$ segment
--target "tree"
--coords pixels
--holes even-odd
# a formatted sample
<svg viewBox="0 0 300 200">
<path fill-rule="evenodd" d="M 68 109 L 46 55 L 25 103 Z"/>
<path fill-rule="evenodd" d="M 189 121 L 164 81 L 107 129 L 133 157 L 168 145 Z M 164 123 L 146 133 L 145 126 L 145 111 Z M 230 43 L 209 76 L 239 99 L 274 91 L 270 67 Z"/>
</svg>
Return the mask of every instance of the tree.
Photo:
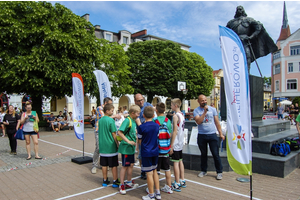
<svg viewBox="0 0 300 200">
<path fill-rule="evenodd" d="M 56 96 L 60 98 L 66 95 L 72 96 L 72 73 L 78 73 L 82 76 L 84 83 L 84 89 L 85 93 L 95 94 L 98 89 L 93 72 L 97 67 L 96 63 L 107 63 L 107 57 L 111 59 L 109 64 L 119 69 L 124 69 L 122 77 L 128 75 L 128 67 L 126 63 L 122 66 L 120 61 L 126 60 L 125 55 L 113 44 L 110 45 L 103 41 L 96 39 L 93 25 L 82 18 L 76 15 L 70 10 L 60 4 L 56 3 L 54 6 L 50 3 L 46 2 L 23 2 L 5 1 L 0 3 L 0 59 L 0 84 L 3 90 L 9 93 L 26 93 L 31 95 L 34 108 L 41 114 L 42 96 L 51 97 Z M 114 52 L 118 55 L 99 54 L 104 52 L 109 46 L 114 47 Z M 121 89 L 113 88 L 113 92 L 119 94 L 126 91 L 131 87 L 121 85 L 126 89 Z M 118 73 L 114 78 L 120 77 Z"/>
<path fill-rule="evenodd" d="M 300 97 L 296 97 L 292 100 L 292 104 L 295 105 L 297 102 L 299 107 L 300 103 Z"/>
<path fill-rule="evenodd" d="M 112 92 L 113 96 L 120 96 L 124 94 L 132 94 L 134 91 L 130 84 L 132 80 L 129 77 L 130 73 L 130 68 L 127 64 L 129 59 L 124 50 L 124 44 L 120 45 L 115 42 L 112 43 L 107 40 L 103 39 L 99 39 L 98 42 L 100 44 L 99 51 L 99 55 L 95 63 L 95 67 L 105 72 L 107 75 L 112 85 Z M 95 90 L 96 97 L 100 96 L 99 95 L 99 90 Z"/>
<path fill-rule="evenodd" d="M 131 77 L 132 81 L 132 85 L 136 93 L 146 94 L 148 98 L 147 99 L 148 102 L 152 102 L 153 96 L 158 95 L 173 97 L 178 94 L 177 89 L 177 81 L 183 80 L 184 76 L 186 70 L 184 68 L 186 61 L 185 57 L 182 50 L 180 49 L 180 45 L 170 41 L 161 41 L 156 40 L 150 41 L 131 43 L 126 53 L 129 58 L 128 64 L 132 73 Z"/>
<path fill-rule="evenodd" d="M 186 75 L 184 79 L 186 81 L 188 92 L 186 96 L 184 97 L 187 99 L 192 99 L 196 98 L 197 99 L 200 94 L 204 94 L 206 96 L 210 95 L 211 91 L 213 88 L 215 83 L 214 80 L 212 72 L 214 70 L 209 66 L 207 65 L 204 59 L 204 58 L 197 54 L 198 53 L 184 51 L 185 56 L 187 60 L 185 67 L 186 71 Z"/>
<path fill-rule="evenodd" d="M 197 98 L 199 94 L 209 95 L 214 84 L 214 80 L 212 74 L 212 69 L 206 63 L 202 57 L 195 53 L 188 52 L 181 49 L 179 44 L 169 41 L 160 41 L 157 40 L 153 41 L 149 41 L 132 43 L 126 52 L 129 57 L 129 62 L 128 64 L 132 73 L 131 77 L 133 81 L 132 85 L 136 92 L 148 95 L 147 101 L 151 103 L 154 95 L 158 95 L 170 97 L 172 98 L 177 97 L 181 99 L 186 98 L 186 99 Z M 185 81 L 188 92 L 186 96 L 181 92 L 177 91 L 177 81 Z"/>
<path fill-rule="evenodd" d="M 263 80 L 264 78 L 264 84 L 268 84 L 266 85 L 271 86 L 271 77 L 265 77 L 264 75 Z"/>
</svg>

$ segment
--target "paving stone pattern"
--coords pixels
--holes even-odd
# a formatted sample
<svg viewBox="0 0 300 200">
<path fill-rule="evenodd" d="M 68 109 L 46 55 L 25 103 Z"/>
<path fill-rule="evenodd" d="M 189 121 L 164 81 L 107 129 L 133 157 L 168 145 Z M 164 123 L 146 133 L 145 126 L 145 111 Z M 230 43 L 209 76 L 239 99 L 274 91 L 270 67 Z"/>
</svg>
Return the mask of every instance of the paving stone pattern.
<svg viewBox="0 0 300 200">
<path fill-rule="evenodd" d="M 118 190 L 110 186 L 106 188 L 102 187 L 102 173 L 99 168 L 96 174 L 91 174 L 92 163 L 80 165 L 71 162 L 71 158 L 82 156 L 83 141 L 77 139 L 73 131 L 66 130 L 59 133 L 49 132 L 41 132 L 39 143 L 39 154 L 44 160 L 34 160 L 33 144 L 31 144 L 32 152 L 32 160 L 26 160 L 27 154 L 25 147 L 25 141 L 18 141 L 17 155 L 10 155 L 9 150 L 8 137 L 0 138 L 0 199 L 46 199 L 122 199 L 139 199 L 146 194 L 146 181 L 138 178 L 140 174 L 140 169 L 136 166 L 133 171 L 133 177 L 140 187 L 130 191 L 125 195 L 118 194 Z M 187 188 L 183 188 L 181 192 L 175 192 L 171 194 L 162 193 L 162 199 L 186 199 L 249 199 L 249 183 L 243 183 L 236 181 L 236 177 L 248 177 L 239 175 L 233 172 L 223 172 L 223 180 L 217 181 L 215 172 L 208 172 L 208 175 L 202 178 L 197 178 L 198 171 L 186 170 L 185 175 L 187 182 Z M 280 178 L 257 174 L 253 174 L 253 197 L 259 199 L 296 199 L 300 200 L 300 169 L 296 169 L 290 175 L 285 178 Z M 85 129 L 85 142 L 84 146 L 86 156 L 93 156 L 95 141 L 92 129 Z M 163 187 L 165 183 L 164 175 L 160 175 L 160 187 Z M 112 178 L 111 170 L 107 174 L 111 180 Z M 119 172 L 122 167 L 118 167 Z"/>
</svg>

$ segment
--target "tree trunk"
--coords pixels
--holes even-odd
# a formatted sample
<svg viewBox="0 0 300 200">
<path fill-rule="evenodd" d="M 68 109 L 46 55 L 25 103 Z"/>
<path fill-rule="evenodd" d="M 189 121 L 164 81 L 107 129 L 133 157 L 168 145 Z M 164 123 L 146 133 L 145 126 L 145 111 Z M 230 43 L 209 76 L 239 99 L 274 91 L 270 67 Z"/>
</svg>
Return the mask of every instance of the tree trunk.
<svg viewBox="0 0 300 200">
<path fill-rule="evenodd" d="M 41 95 L 31 95 L 32 103 L 32 110 L 36 111 L 38 115 L 40 121 L 43 120 L 42 109 L 42 102 L 43 96 Z"/>
</svg>

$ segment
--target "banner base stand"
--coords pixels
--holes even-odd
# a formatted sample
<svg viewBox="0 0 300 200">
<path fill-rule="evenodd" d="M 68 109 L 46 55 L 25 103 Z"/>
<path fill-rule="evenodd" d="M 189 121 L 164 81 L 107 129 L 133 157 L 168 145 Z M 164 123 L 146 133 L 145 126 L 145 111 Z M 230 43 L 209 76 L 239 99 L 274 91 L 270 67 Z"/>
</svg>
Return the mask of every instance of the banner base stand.
<svg viewBox="0 0 300 200">
<path fill-rule="evenodd" d="M 250 179 L 248 178 L 242 178 L 240 177 L 236 179 L 237 181 L 247 183 L 245 182 L 250 182 Z"/>
<path fill-rule="evenodd" d="M 88 156 L 82 156 L 84 157 L 80 157 L 72 158 L 71 161 L 78 164 L 84 164 L 88 163 L 93 162 L 93 158 Z"/>
</svg>

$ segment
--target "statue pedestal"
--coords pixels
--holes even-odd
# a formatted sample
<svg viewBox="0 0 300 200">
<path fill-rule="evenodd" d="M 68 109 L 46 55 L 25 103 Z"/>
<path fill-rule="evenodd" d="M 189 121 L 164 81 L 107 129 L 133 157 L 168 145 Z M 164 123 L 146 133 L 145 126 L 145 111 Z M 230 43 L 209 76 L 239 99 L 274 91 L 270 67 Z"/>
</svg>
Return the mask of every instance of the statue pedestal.
<svg viewBox="0 0 300 200">
<path fill-rule="evenodd" d="M 254 121 L 262 120 L 263 115 L 264 103 L 263 94 L 264 96 L 263 85 L 264 81 L 263 78 L 251 75 L 249 76 L 250 94 L 251 116 L 251 120 Z M 224 81 L 222 77 L 221 80 L 221 95 L 220 99 L 221 105 L 220 104 L 221 118 L 222 120 L 226 120 L 227 116 L 227 110 L 225 92 Z"/>
</svg>

